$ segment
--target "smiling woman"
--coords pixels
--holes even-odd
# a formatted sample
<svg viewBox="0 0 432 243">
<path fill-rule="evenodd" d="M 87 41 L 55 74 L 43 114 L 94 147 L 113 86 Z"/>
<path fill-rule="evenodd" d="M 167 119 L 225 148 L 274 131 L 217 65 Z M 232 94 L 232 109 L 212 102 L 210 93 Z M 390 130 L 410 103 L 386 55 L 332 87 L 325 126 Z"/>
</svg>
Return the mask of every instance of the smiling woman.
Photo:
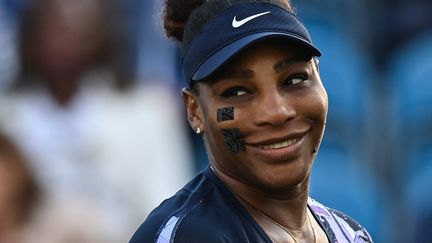
<svg viewBox="0 0 432 243">
<path fill-rule="evenodd" d="M 320 51 L 314 46 L 306 29 L 294 14 L 289 2 L 281 0 L 263 0 L 259 1 L 237 0 L 182 1 L 176 0 L 167 0 L 165 8 L 165 26 L 168 36 L 174 37 L 182 44 L 183 50 L 182 68 L 188 85 L 182 92 L 190 126 L 203 137 L 209 159 L 209 168 L 199 174 L 174 196 L 165 201 L 151 213 L 132 238 L 131 242 L 341 242 L 372 242 L 368 232 L 352 219 L 340 212 L 326 207 L 309 197 L 310 174 L 325 128 L 328 105 L 327 96 L 319 75 L 317 56 L 321 55 Z"/>
<path fill-rule="evenodd" d="M 205 82 L 198 82 L 195 87 L 200 95 L 196 96 L 191 92 L 184 90 L 186 104 L 199 104 L 196 106 L 188 105 L 188 112 L 194 126 L 200 127 L 205 133 L 204 139 L 209 155 L 213 170 L 218 174 L 226 175 L 238 181 L 253 185 L 264 190 L 280 190 L 285 191 L 291 185 L 301 183 L 310 171 L 315 151 L 319 145 L 323 131 L 327 109 L 327 96 L 315 69 L 311 57 L 307 60 L 301 56 L 299 52 L 290 46 L 289 40 L 269 39 L 252 45 L 236 56 L 219 70 L 223 75 L 216 75 L 217 80 L 209 84 Z M 226 132 L 220 132 L 235 129 L 242 135 L 243 152 L 233 153 L 230 144 L 226 144 L 227 137 Z M 217 119 L 217 110 L 230 105 L 235 111 L 235 119 L 219 123 Z"/>
</svg>

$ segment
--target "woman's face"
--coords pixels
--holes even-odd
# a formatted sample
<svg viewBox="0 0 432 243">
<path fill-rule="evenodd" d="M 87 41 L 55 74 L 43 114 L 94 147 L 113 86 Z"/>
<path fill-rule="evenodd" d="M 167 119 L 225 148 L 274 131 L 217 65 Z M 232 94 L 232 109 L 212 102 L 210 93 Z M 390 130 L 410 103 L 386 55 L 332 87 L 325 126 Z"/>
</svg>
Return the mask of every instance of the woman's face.
<svg viewBox="0 0 432 243">
<path fill-rule="evenodd" d="M 198 83 L 198 97 L 187 91 L 184 96 L 188 109 L 189 121 L 195 130 L 198 126 L 204 133 L 204 139 L 212 165 L 220 172 L 242 183 L 266 190 L 277 191 L 301 183 L 308 176 L 322 137 L 325 125 L 328 104 L 326 92 L 322 84 L 313 60 L 303 57 L 281 41 L 271 40 L 256 44 L 242 52 L 226 65 L 214 76 L 214 81 Z"/>
</svg>

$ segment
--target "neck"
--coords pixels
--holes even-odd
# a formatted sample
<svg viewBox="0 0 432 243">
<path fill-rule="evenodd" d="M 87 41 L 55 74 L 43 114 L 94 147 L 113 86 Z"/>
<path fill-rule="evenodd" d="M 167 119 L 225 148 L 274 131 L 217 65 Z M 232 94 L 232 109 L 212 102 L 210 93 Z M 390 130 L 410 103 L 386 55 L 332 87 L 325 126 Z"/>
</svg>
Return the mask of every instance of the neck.
<svg viewBox="0 0 432 243">
<path fill-rule="evenodd" d="M 55 102 L 62 106 L 68 106 L 71 102 L 77 93 L 78 91 L 79 85 L 79 81 L 76 81 L 75 77 L 63 77 L 65 78 L 52 80 L 47 81 L 47 87 Z"/>
<path fill-rule="evenodd" d="M 289 188 L 275 192 L 276 191 L 266 191 L 244 183 L 233 177 L 222 172 L 215 167 L 211 167 L 215 173 L 230 189 L 248 210 L 249 212 L 252 210 L 256 210 L 283 226 L 294 231 L 303 229 L 307 218 L 307 206 L 309 182 L 309 176 L 298 185 L 294 185 Z"/>
</svg>

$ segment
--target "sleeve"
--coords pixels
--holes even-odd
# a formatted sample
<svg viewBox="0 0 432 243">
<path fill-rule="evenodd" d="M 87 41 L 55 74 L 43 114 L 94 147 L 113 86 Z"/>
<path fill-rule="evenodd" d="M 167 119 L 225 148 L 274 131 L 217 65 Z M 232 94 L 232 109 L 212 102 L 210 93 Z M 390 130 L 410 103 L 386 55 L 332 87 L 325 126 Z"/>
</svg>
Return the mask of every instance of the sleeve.
<svg viewBox="0 0 432 243">
<path fill-rule="evenodd" d="M 368 231 L 355 220 L 343 213 L 339 211 L 333 209 L 329 209 L 329 210 L 333 215 L 340 226 L 342 228 L 344 228 L 347 233 L 352 236 L 353 242 L 366 243 L 373 243 L 373 241 Z"/>
<path fill-rule="evenodd" d="M 209 243 L 235 243 L 232 241 L 232 237 L 228 236 L 226 232 L 222 230 L 217 226 L 194 217 L 189 217 L 183 221 L 179 226 L 174 236 L 174 243 L 204 243 L 202 242 Z"/>
<path fill-rule="evenodd" d="M 187 220 L 180 222 L 178 217 L 172 216 L 168 221 L 164 222 L 160 228 L 161 224 L 157 223 L 150 219 L 143 223 L 133 236 L 129 243 L 148 243 L 150 242 L 159 243 L 227 243 L 231 242 L 225 234 L 219 234 L 217 230 L 210 225 L 202 222 L 198 222 L 194 220 Z"/>
<path fill-rule="evenodd" d="M 160 222 L 157 220 L 153 220 L 149 218 L 137 229 L 137 230 L 132 237 L 129 242 L 130 243 L 146 243 L 155 242 L 156 236 L 160 226 Z"/>
<path fill-rule="evenodd" d="M 171 212 L 175 210 L 180 205 L 182 201 L 180 199 L 181 194 L 180 192 L 173 197 L 162 202 L 161 205 L 156 208 L 150 213 L 146 219 L 137 230 L 132 237 L 128 243 L 141 243 L 164 242 L 171 242 L 169 241 L 158 241 L 159 236 L 163 230 L 171 225 L 170 216 Z"/>
</svg>

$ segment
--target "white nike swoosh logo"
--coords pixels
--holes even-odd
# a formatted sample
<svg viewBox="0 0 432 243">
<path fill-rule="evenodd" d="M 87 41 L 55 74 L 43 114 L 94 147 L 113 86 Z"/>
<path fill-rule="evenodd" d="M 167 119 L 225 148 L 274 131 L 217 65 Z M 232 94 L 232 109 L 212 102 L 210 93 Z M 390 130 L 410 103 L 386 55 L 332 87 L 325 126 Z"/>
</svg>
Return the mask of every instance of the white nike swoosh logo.
<svg viewBox="0 0 432 243">
<path fill-rule="evenodd" d="M 243 25 L 253 19 L 269 13 L 272 11 L 268 11 L 266 12 L 265 12 L 253 15 L 243 19 L 239 21 L 236 20 L 236 15 L 233 19 L 232 23 L 232 27 L 237 28 Z"/>
</svg>

